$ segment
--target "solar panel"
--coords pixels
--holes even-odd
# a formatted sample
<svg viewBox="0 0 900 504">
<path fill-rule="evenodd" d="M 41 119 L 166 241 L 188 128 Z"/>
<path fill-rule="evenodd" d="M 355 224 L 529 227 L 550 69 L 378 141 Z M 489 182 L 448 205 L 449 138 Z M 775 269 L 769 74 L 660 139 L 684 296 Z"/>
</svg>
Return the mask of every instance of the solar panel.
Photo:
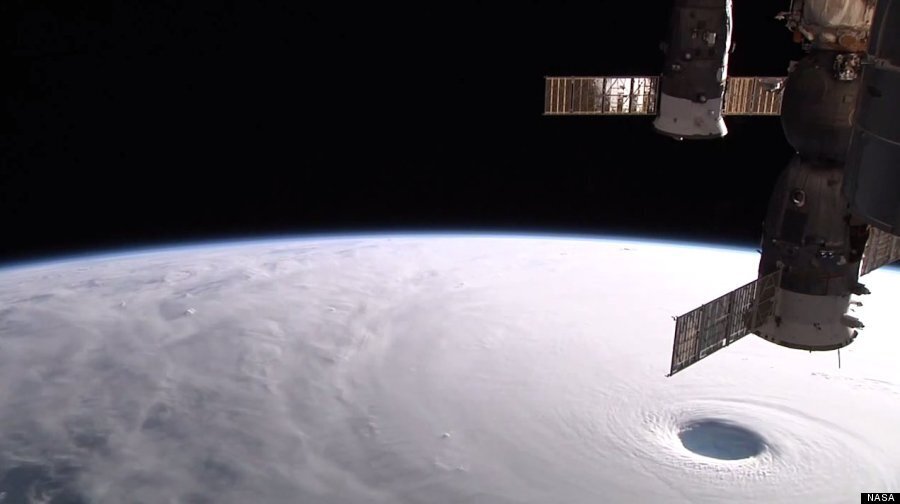
<svg viewBox="0 0 900 504">
<path fill-rule="evenodd" d="M 780 114 L 786 77 L 754 77 L 728 77 L 726 85 L 725 101 L 723 108 L 723 115 L 735 115 L 776 116 Z"/>
<path fill-rule="evenodd" d="M 781 270 L 779 269 L 676 318 L 676 326 L 671 365 L 669 376 L 693 364 L 745 336 L 761 326 L 774 314 L 777 290 L 781 279 Z"/>
<path fill-rule="evenodd" d="M 900 259 L 900 237 L 873 227 L 869 227 L 869 237 L 862 258 L 860 268 L 860 276 L 864 275 Z"/>
<path fill-rule="evenodd" d="M 549 115 L 652 115 L 656 113 L 658 77 L 606 76 L 602 77 L 545 77 L 545 95 L 544 114 Z"/>
<path fill-rule="evenodd" d="M 655 115 L 657 111 L 659 76 L 595 76 L 591 77 L 545 77 L 545 92 L 544 115 Z M 776 116 L 780 115 L 785 77 L 728 77 L 723 110 L 724 115 Z"/>
</svg>

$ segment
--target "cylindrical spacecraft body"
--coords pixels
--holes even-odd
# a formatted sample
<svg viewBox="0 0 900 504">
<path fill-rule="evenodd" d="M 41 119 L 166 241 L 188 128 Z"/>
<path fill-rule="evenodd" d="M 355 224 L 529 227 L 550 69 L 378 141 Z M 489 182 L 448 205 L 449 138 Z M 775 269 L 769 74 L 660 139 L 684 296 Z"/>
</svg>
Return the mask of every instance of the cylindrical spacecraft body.
<svg viewBox="0 0 900 504">
<path fill-rule="evenodd" d="M 843 162 L 850 142 L 853 116 L 860 80 L 852 74 L 860 59 L 854 54 L 828 50 L 814 50 L 794 65 L 787 78 L 784 91 L 781 114 L 782 125 L 786 139 L 805 158 L 839 163 Z M 842 65 L 849 66 L 849 72 Z"/>
<path fill-rule="evenodd" d="M 763 275 L 773 272 L 779 267 L 783 268 L 781 287 L 797 292 L 812 295 L 842 295 L 851 291 L 858 280 L 858 265 L 865 242 L 851 232 L 849 208 L 840 190 L 843 172 L 841 164 L 806 160 L 797 154 L 777 179 L 763 226 L 762 257 L 759 274 Z"/>
<path fill-rule="evenodd" d="M 778 178 L 770 201 L 764 226 L 759 276 L 782 269 L 782 279 L 777 298 L 775 317 L 757 331 L 761 337 L 783 346 L 811 350 L 830 350 L 842 347 L 853 341 L 859 322 L 847 314 L 850 304 L 850 295 L 858 290 L 858 269 L 866 238 L 865 224 L 856 225 L 851 221 L 847 204 L 841 193 L 842 165 L 831 161 L 809 161 L 797 154 Z"/>
<path fill-rule="evenodd" d="M 731 0 L 675 0 L 671 17 L 670 36 L 665 48 L 666 53 L 665 64 L 661 79 L 658 112 L 653 124 L 657 132 L 680 139 L 720 138 L 728 134 L 722 112 L 729 53 L 731 46 L 732 14 Z"/>
<path fill-rule="evenodd" d="M 895 234 L 900 233 L 900 0 L 879 0 L 875 10 L 868 50 L 868 60 L 862 71 L 862 81 L 846 163 L 846 171 L 843 191 L 854 213 L 876 228 Z"/>
<path fill-rule="evenodd" d="M 848 313 L 852 295 L 868 292 L 858 281 L 859 266 L 868 236 L 868 226 L 853 215 L 843 191 L 844 165 L 853 132 L 853 121 L 861 89 L 862 56 L 872 15 L 872 3 L 868 0 L 805 0 L 794 5 L 801 13 L 793 18 L 795 30 L 808 54 L 792 66 L 784 90 L 781 116 L 785 137 L 798 153 L 778 178 L 764 224 L 759 274 L 764 275 L 781 269 L 781 282 L 776 295 L 775 312 L 756 333 L 765 339 L 786 347 L 810 350 L 833 350 L 851 344 L 862 324 Z"/>
</svg>

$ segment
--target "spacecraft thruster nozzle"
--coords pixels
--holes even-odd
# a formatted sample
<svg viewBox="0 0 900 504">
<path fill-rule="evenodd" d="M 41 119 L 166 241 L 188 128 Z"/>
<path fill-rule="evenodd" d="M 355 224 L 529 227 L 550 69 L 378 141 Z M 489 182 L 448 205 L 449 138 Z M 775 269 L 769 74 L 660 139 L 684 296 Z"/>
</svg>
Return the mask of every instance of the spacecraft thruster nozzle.
<svg viewBox="0 0 900 504">
<path fill-rule="evenodd" d="M 841 164 L 808 160 L 797 154 L 779 177 L 770 200 L 764 227 L 759 275 L 765 276 L 781 268 L 782 272 L 777 298 L 777 308 L 773 318 L 758 329 L 757 335 L 782 346 L 810 350 L 830 350 L 842 347 L 852 342 L 855 336 L 853 328 L 861 327 L 847 316 L 852 294 L 857 291 L 860 261 L 868 238 L 866 225 L 851 218 L 847 204 L 840 191 L 843 172 Z"/>
</svg>

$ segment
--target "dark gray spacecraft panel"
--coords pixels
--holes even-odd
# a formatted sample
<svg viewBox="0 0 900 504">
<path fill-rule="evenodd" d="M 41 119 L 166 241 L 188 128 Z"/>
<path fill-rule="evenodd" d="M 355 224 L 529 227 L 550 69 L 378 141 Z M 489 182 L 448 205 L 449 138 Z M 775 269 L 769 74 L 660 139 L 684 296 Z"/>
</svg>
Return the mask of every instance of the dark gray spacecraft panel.
<svg viewBox="0 0 900 504">
<path fill-rule="evenodd" d="M 900 234 L 900 123 L 897 119 L 900 114 L 900 0 L 880 0 L 876 6 L 869 51 L 869 61 L 863 66 L 862 83 L 855 114 L 853 131 L 847 156 L 844 192 L 854 212 L 873 226 L 884 231 Z"/>
</svg>

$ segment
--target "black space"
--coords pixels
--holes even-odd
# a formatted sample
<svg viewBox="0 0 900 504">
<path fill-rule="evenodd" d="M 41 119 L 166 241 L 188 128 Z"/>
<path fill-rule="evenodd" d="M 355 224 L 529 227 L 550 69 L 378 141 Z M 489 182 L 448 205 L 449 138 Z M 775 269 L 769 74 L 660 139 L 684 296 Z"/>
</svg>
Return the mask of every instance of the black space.
<svg viewBox="0 0 900 504">
<path fill-rule="evenodd" d="M 662 58 L 657 44 L 666 37 L 669 2 L 523 2 L 503 8 L 484 2 L 398 7 L 379 4 L 309 7 L 306 2 L 123 1 L 115 2 L 4 2 L 0 10 L 4 65 L 0 192 L 0 260 L 15 260 L 119 247 L 223 238 L 340 231 L 478 229 L 637 235 L 755 245 L 772 183 L 792 155 L 777 118 L 730 118 L 726 140 L 682 143 L 653 134 L 649 118 L 542 117 L 544 75 L 659 74 Z M 730 69 L 731 75 L 782 75 L 799 50 L 775 15 L 788 1 L 735 0 L 735 51 Z"/>
</svg>

